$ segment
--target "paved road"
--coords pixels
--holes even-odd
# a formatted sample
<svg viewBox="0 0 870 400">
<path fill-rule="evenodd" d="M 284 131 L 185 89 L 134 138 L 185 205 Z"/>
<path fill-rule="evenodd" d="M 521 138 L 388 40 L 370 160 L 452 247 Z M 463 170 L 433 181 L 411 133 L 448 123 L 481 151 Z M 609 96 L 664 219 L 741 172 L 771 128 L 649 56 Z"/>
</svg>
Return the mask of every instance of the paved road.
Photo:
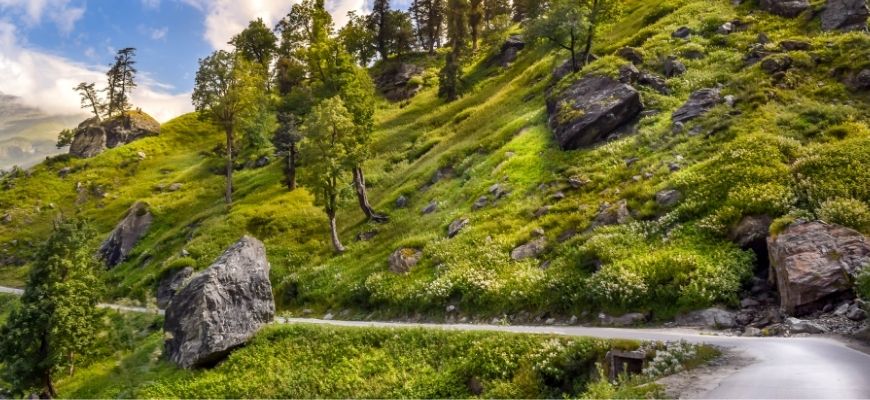
<svg viewBox="0 0 870 400">
<path fill-rule="evenodd" d="M 830 398 L 853 399 L 870 399 L 870 355 L 855 350 L 834 339 L 818 337 L 790 338 L 773 337 L 769 338 L 748 338 L 704 335 L 695 330 L 683 329 L 630 329 L 554 326 L 509 326 L 454 324 L 423 324 L 376 322 L 342 321 L 310 319 L 289 319 L 279 318 L 278 323 L 305 323 L 353 327 L 374 327 L 397 328 L 417 327 L 434 329 L 499 331 L 521 333 L 547 333 L 574 336 L 584 336 L 644 340 L 684 340 L 696 343 L 706 343 L 730 348 L 744 356 L 752 358 L 752 362 L 721 378 L 716 386 L 699 396 L 703 398 L 734 399 L 813 399 Z M 119 311 L 162 314 L 162 310 L 112 305 L 101 305 Z M 0 293 L 21 294 L 19 290 L 0 287 Z"/>
</svg>

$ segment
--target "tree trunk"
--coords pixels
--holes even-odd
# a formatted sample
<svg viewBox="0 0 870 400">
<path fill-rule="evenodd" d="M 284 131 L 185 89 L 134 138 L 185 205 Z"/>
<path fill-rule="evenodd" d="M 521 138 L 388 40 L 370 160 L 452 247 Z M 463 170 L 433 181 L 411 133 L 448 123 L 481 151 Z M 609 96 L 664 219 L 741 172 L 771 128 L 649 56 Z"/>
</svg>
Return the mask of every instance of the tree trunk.
<svg viewBox="0 0 870 400">
<path fill-rule="evenodd" d="M 290 147 L 288 152 L 287 181 L 289 191 L 293 191 L 297 188 L 296 175 L 296 159 L 298 152 L 297 148 L 295 143 L 291 143 Z"/>
<path fill-rule="evenodd" d="M 576 51 L 576 41 L 574 29 L 573 27 L 571 30 L 571 50 L 572 68 L 574 73 L 579 72 L 580 68 L 577 62 Z"/>
<path fill-rule="evenodd" d="M 331 239 L 334 249 L 336 253 L 342 253 L 346 251 L 345 247 L 341 243 L 338 233 L 336 218 L 336 214 L 335 210 L 328 210 L 327 214 L 328 214 L 330 226 Z"/>
<path fill-rule="evenodd" d="M 233 128 L 229 125 L 226 129 L 227 147 L 226 181 L 226 186 L 225 201 L 228 206 L 232 205 L 233 182 Z"/>
<path fill-rule="evenodd" d="M 389 218 L 387 216 L 376 213 L 373 209 L 368 200 L 364 174 L 361 167 L 354 168 L 354 179 L 353 181 L 360 207 L 368 219 L 380 223 L 388 222 Z"/>
<path fill-rule="evenodd" d="M 57 398 L 57 393 L 53 383 L 51 373 L 51 368 L 47 367 L 42 371 L 43 389 L 43 397 L 50 398 Z M 48 359 L 49 348 L 49 344 L 47 336 L 47 333 L 43 332 L 41 336 L 39 353 L 41 361 Z"/>
<path fill-rule="evenodd" d="M 596 24 L 597 24 L 599 0 L 595 0 L 593 3 L 593 8 L 587 33 L 585 46 L 583 54 L 584 63 L 588 65 L 590 61 L 591 48 L 593 43 Z"/>
</svg>

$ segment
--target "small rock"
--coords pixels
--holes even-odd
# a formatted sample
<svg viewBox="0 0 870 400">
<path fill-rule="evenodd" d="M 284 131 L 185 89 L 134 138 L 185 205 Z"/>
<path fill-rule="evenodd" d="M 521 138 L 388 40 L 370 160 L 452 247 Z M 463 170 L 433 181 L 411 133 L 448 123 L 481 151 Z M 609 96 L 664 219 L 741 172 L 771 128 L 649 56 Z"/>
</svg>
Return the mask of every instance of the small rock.
<svg viewBox="0 0 870 400">
<path fill-rule="evenodd" d="M 638 83 L 642 85 L 647 86 L 660 93 L 667 95 L 671 93 L 671 91 L 668 87 L 665 78 L 655 74 L 647 72 L 642 72 L 638 79 Z"/>
<path fill-rule="evenodd" d="M 696 311 L 677 317 L 676 321 L 679 325 L 686 326 L 697 326 L 711 328 L 731 328 L 736 326 L 735 313 L 715 307 Z"/>
<path fill-rule="evenodd" d="M 736 104 L 736 99 L 734 95 L 726 95 L 724 98 L 725 103 L 731 108 L 734 108 Z"/>
<path fill-rule="evenodd" d="M 400 195 L 395 202 L 396 208 L 405 208 L 408 204 L 408 199 L 405 195 Z"/>
<path fill-rule="evenodd" d="M 399 274 L 403 274 L 407 273 L 415 266 L 419 263 L 423 255 L 422 251 L 410 248 L 402 248 L 391 254 L 388 261 L 389 263 L 389 270 L 394 273 Z"/>
<path fill-rule="evenodd" d="M 572 315 L 569 320 L 568 323 L 569 325 L 573 325 L 577 324 L 579 320 L 577 316 L 576 315 Z"/>
<path fill-rule="evenodd" d="M 549 318 L 545 320 L 544 324 L 547 325 L 554 325 L 556 323 L 556 319 L 554 318 Z"/>
<path fill-rule="evenodd" d="M 745 298 L 741 300 L 740 304 L 741 308 L 749 308 L 756 307 L 760 305 L 760 303 L 754 299 L 750 298 Z"/>
<path fill-rule="evenodd" d="M 361 232 L 356 236 L 357 241 L 366 242 L 364 241 L 369 241 L 376 237 L 379 233 L 376 229 L 371 231 L 367 231 Z"/>
<path fill-rule="evenodd" d="M 811 49 L 811 44 L 807 42 L 795 40 L 782 40 L 779 45 L 783 50 L 788 51 L 803 51 Z"/>
<path fill-rule="evenodd" d="M 509 192 L 505 187 L 500 184 L 494 184 L 489 188 L 488 192 L 496 198 L 494 199 L 500 199 L 508 195 L 510 193 Z"/>
<path fill-rule="evenodd" d="M 176 192 L 182 189 L 183 188 L 183 184 L 179 183 L 174 183 L 170 185 L 169 184 L 168 191 L 172 192 Z"/>
<path fill-rule="evenodd" d="M 851 306 L 849 310 L 845 315 L 848 319 L 855 321 L 862 321 L 867 318 L 867 313 L 856 303 Z"/>
<path fill-rule="evenodd" d="M 140 151 L 136 153 L 137 158 L 140 160 L 144 160 L 147 158 L 146 153 Z"/>
<path fill-rule="evenodd" d="M 546 238 L 541 237 L 530 242 L 515 248 L 511 253 L 511 259 L 518 261 L 537 257 L 542 254 L 546 247 Z"/>
<path fill-rule="evenodd" d="M 689 37 L 693 32 L 690 28 L 684 26 L 679 28 L 670 35 L 674 38 L 685 39 Z"/>
<path fill-rule="evenodd" d="M 636 82 L 639 78 L 641 73 L 634 64 L 628 63 L 630 64 L 625 64 L 619 67 L 619 82 L 626 84 L 632 84 Z"/>
<path fill-rule="evenodd" d="M 456 220 L 451 223 L 448 228 L 448 238 L 452 238 L 459 234 L 469 223 L 469 218 L 462 218 L 457 220 Z"/>
<path fill-rule="evenodd" d="M 432 201 L 425 207 L 421 210 L 421 211 L 423 215 L 427 215 L 437 211 L 438 207 L 438 203 L 436 201 Z"/>
<path fill-rule="evenodd" d="M 334 319 L 334 315 L 332 313 L 328 313 L 323 316 L 323 320 L 332 320 Z"/>
<path fill-rule="evenodd" d="M 5 213 L 1 219 L 4 224 L 8 224 L 12 222 L 13 220 L 11 213 Z"/>
<path fill-rule="evenodd" d="M 574 177 L 572 177 L 568 179 L 568 184 L 574 189 L 578 189 L 588 184 L 590 181 L 586 179 L 582 178 Z"/>
<path fill-rule="evenodd" d="M 533 214 L 535 218 L 539 218 L 549 213 L 550 209 L 550 207 L 548 206 L 544 206 L 535 211 L 535 213 Z"/>
<path fill-rule="evenodd" d="M 663 64 L 664 75 L 669 78 L 682 75 L 687 72 L 687 67 L 674 56 L 668 56 L 665 60 Z"/>
<path fill-rule="evenodd" d="M 634 48 L 629 47 L 625 47 L 617 51 L 617 55 L 622 58 L 636 65 L 640 65 L 643 64 L 644 59 L 640 51 Z"/>
<path fill-rule="evenodd" d="M 734 30 L 734 24 L 731 22 L 726 22 L 717 29 L 717 33 L 720 34 L 727 35 L 733 32 Z"/>
<path fill-rule="evenodd" d="M 611 205 L 608 203 L 603 203 L 599 208 L 598 214 L 597 214 L 592 223 L 592 227 L 622 224 L 628 222 L 631 216 L 627 206 L 627 202 L 625 200 L 621 200 L 615 205 Z"/>
<path fill-rule="evenodd" d="M 458 310 L 457 306 L 453 305 L 448 305 L 446 308 L 446 312 L 448 313 L 452 313 L 457 311 Z"/>
<path fill-rule="evenodd" d="M 789 328 L 792 333 L 806 333 L 815 334 L 824 333 L 828 332 L 828 329 L 816 323 L 791 317 L 786 319 L 786 324 Z"/>
<path fill-rule="evenodd" d="M 683 123 L 701 116 L 723 101 L 718 89 L 705 88 L 692 93 L 686 103 L 679 109 L 672 114 L 672 122 L 675 124 L 679 122 Z"/>
<path fill-rule="evenodd" d="M 559 191 L 550 196 L 550 198 L 557 201 L 565 199 L 566 195 L 565 196 L 564 192 Z"/>
<path fill-rule="evenodd" d="M 683 196 L 681 192 L 677 190 L 664 190 L 659 192 L 655 196 L 656 202 L 659 207 L 665 208 L 669 208 L 673 207 L 681 201 Z"/>
<path fill-rule="evenodd" d="M 779 72 L 783 72 L 787 70 L 791 67 L 792 63 L 792 59 L 787 56 L 781 56 L 777 57 L 768 57 L 761 61 L 761 69 L 770 74 L 775 74 Z"/>
<path fill-rule="evenodd" d="M 762 33 L 759 33 L 756 39 L 756 42 L 763 45 L 771 42 L 770 38 L 764 32 L 760 32 Z"/>
<path fill-rule="evenodd" d="M 255 161 L 254 166 L 256 168 L 262 168 L 267 166 L 270 162 L 270 158 L 268 156 L 264 156 L 259 158 Z"/>
<path fill-rule="evenodd" d="M 743 332 L 742 336 L 751 337 L 759 337 L 763 335 L 763 331 L 761 329 L 754 327 L 746 327 Z"/>
<path fill-rule="evenodd" d="M 485 207 L 489 204 L 489 198 L 486 196 L 482 196 L 476 200 L 472 206 L 472 210 L 476 211 Z"/>
<path fill-rule="evenodd" d="M 848 302 L 846 302 L 837 307 L 836 308 L 833 313 L 834 315 L 839 316 L 845 316 L 850 310 L 850 306 L 852 305 Z"/>
<path fill-rule="evenodd" d="M 539 227 L 532 230 L 532 236 L 537 237 L 541 237 L 545 236 L 545 233 L 544 229 Z"/>
</svg>

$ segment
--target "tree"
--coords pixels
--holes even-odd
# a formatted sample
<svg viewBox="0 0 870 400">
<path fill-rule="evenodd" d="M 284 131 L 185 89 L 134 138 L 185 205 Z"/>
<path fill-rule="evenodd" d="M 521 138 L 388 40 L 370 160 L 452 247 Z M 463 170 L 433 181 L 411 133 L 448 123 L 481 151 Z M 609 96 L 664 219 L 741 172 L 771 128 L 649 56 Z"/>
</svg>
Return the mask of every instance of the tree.
<svg viewBox="0 0 870 400">
<path fill-rule="evenodd" d="M 580 68 L 580 63 L 578 57 L 578 48 L 583 39 L 582 35 L 588 30 L 587 19 L 588 9 L 584 6 L 582 0 L 553 0 L 549 12 L 542 17 L 534 20 L 528 25 L 527 32 L 530 37 L 538 39 L 543 38 L 570 53 L 573 71 L 577 72 Z"/>
<path fill-rule="evenodd" d="M 374 0 L 371 14 L 369 16 L 369 29 L 374 32 L 376 49 L 380 55 L 381 59 L 386 60 L 389 55 L 389 30 L 390 32 L 389 19 L 390 9 L 389 0 Z"/>
<path fill-rule="evenodd" d="M 101 295 L 101 286 L 93 247 L 88 244 L 95 234 L 84 221 L 77 220 L 56 222 L 52 235 L 39 251 L 28 277 L 25 291 L 20 301 L 20 306 L 11 313 L 6 323 L 0 330 L 0 359 L 4 362 L 3 379 L 12 385 L 17 394 L 24 394 L 33 390 L 41 390 L 43 397 L 57 397 L 54 385 L 54 375 L 63 370 L 72 374 L 79 357 L 86 356 L 93 348 L 95 337 L 94 333 L 100 327 L 100 314 L 97 308 L 97 302 Z"/>
<path fill-rule="evenodd" d="M 452 48 L 451 52 L 447 54 L 445 64 L 440 74 L 440 78 L 439 95 L 449 101 L 453 101 L 458 99 L 461 70 L 461 59 L 463 55 L 468 34 L 468 16 L 469 4 L 468 0 L 449 0 L 447 6 L 447 25 L 449 42 Z"/>
<path fill-rule="evenodd" d="M 471 33 L 472 45 L 472 51 L 476 52 L 478 48 L 478 42 L 483 25 L 485 15 L 484 2 L 483 0 L 470 0 L 469 5 L 468 20 Z"/>
<path fill-rule="evenodd" d="M 415 35 L 412 21 L 410 13 L 396 10 L 388 12 L 388 22 L 389 33 L 388 31 L 389 52 L 396 55 L 400 58 L 413 50 L 415 39 Z"/>
<path fill-rule="evenodd" d="M 514 16 L 514 20 L 518 22 L 525 20 L 532 20 L 542 16 L 547 9 L 550 2 L 552 1 L 542 0 L 513 0 Z M 583 0 L 575 0 L 575 4 L 577 2 Z"/>
<path fill-rule="evenodd" d="M 132 91 L 137 85 L 135 82 L 135 76 L 138 71 L 135 67 L 136 61 L 134 60 L 136 49 L 131 47 L 118 50 L 114 63 L 108 72 L 108 84 L 106 89 L 108 93 L 108 98 L 107 113 L 109 117 L 115 115 L 115 112 L 120 112 L 123 116 L 131 107 L 129 100 L 129 96 Z"/>
<path fill-rule="evenodd" d="M 74 139 L 75 135 L 75 131 L 71 129 L 63 129 L 58 135 L 58 140 L 56 144 L 56 148 L 60 149 L 71 145 Z"/>
<path fill-rule="evenodd" d="M 425 49 L 431 54 L 435 54 L 435 49 L 441 45 L 442 30 L 444 19 L 444 0 L 415 0 L 412 4 L 410 11 L 415 21 L 418 39 L 421 47 Z"/>
<path fill-rule="evenodd" d="M 280 112 L 277 117 L 278 121 L 278 127 L 271 141 L 280 154 L 286 155 L 287 159 L 287 167 L 285 171 L 287 179 L 287 186 L 290 191 L 294 191 L 297 186 L 296 171 L 296 167 L 298 155 L 298 144 L 302 138 L 301 134 L 298 129 L 298 124 L 297 117 L 293 114 L 289 112 Z"/>
<path fill-rule="evenodd" d="M 93 113 L 95 118 L 99 121 L 103 112 L 104 105 L 101 102 L 96 92 L 95 85 L 94 83 L 85 83 L 83 82 L 73 89 L 80 93 L 81 101 L 81 109 L 88 109 Z"/>
<path fill-rule="evenodd" d="M 622 8 L 621 2 L 617 0 L 583 0 L 582 3 L 585 3 L 587 22 L 587 30 L 585 40 L 585 44 L 583 52 L 583 58 L 584 64 L 589 63 L 590 59 L 593 42 L 598 32 L 605 23 L 615 20 L 620 13 Z"/>
<path fill-rule="evenodd" d="M 338 38 L 344 46 L 346 51 L 356 59 L 360 66 L 368 66 L 376 54 L 377 50 L 373 45 L 375 38 L 374 33 L 367 28 L 367 21 L 365 17 L 359 16 L 352 11 L 348 13 L 348 23 L 338 32 Z"/>
<path fill-rule="evenodd" d="M 199 60 L 199 70 L 197 71 L 192 99 L 196 110 L 203 119 L 210 120 L 224 130 L 226 137 L 226 187 L 225 200 L 228 205 L 232 204 L 233 181 L 232 177 L 234 168 L 233 157 L 234 133 L 238 123 L 250 106 L 254 97 L 253 92 L 262 87 L 261 83 L 256 80 L 256 73 L 252 73 L 252 64 L 233 53 L 220 50 L 215 52 L 209 57 Z"/>
<path fill-rule="evenodd" d="M 351 132 L 354 128 L 353 118 L 345 107 L 341 98 L 337 96 L 326 100 L 313 108 L 302 128 L 304 135 L 301 153 L 307 167 L 302 177 L 312 189 L 318 202 L 322 204 L 329 221 L 332 245 L 337 254 L 346 251 L 339 238 L 336 218 L 342 188 L 346 186 L 346 169 L 351 160 L 351 149 L 354 145 L 354 139 Z"/>
<path fill-rule="evenodd" d="M 277 39 L 274 33 L 265 24 L 261 17 L 256 20 L 250 21 L 248 27 L 238 34 L 234 36 L 229 43 L 235 47 L 237 53 L 247 61 L 257 63 L 267 75 L 277 49 Z"/>
<path fill-rule="evenodd" d="M 487 29 L 492 29 L 495 21 L 500 17 L 509 16 L 511 13 L 511 5 L 510 0 L 483 0 L 484 8 L 484 19 Z"/>
</svg>

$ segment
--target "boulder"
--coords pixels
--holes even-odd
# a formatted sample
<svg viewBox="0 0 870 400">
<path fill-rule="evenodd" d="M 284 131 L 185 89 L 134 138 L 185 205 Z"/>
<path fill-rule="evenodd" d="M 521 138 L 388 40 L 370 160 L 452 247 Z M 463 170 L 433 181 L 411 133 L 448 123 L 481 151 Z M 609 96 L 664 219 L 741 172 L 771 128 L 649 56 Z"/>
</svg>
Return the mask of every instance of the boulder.
<svg viewBox="0 0 870 400">
<path fill-rule="evenodd" d="M 535 258 L 542 254 L 546 247 L 547 242 L 545 237 L 540 237 L 525 244 L 519 246 L 512 250 L 511 257 L 513 260 L 518 261 L 531 258 Z"/>
<path fill-rule="evenodd" d="M 799 319 L 791 317 L 786 319 L 785 323 L 791 333 L 804 333 L 815 334 L 824 333 L 828 332 L 828 329 L 821 325 L 814 322 Z"/>
<path fill-rule="evenodd" d="M 855 278 L 864 267 L 870 263 L 870 241 L 859 232 L 841 226 L 817 222 L 810 222 L 790 226 L 777 236 L 768 238 L 768 249 L 770 256 L 770 278 L 776 283 L 781 301 L 781 308 L 789 314 L 796 315 L 814 311 L 819 306 L 819 302 L 831 296 L 848 293 Z"/>
<path fill-rule="evenodd" d="M 424 215 L 430 214 L 438 210 L 438 204 L 436 201 L 432 201 L 425 207 L 420 212 Z"/>
<path fill-rule="evenodd" d="M 822 29 L 826 31 L 832 31 L 836 30 L 843 31 L 866 31 L 868 18 L 870 14 L 866 0 L 828 0 L 826 5 L 820 16 Z"/>
<path fill-rule="evenodd" d="M 419 263 L 423 255 L 422 251 L 410 248 L 402 248 L 392 253 L 388 259 L 390 271 L 397 274 L 404 274 L 410 272 L 411 269 Z"/>
<path fill-rule="evenodd" d="M 796 17 L 809 8 L 810 6 L 809 0 L 760 0 L 759 4 L 762 9 L 773 14 L 788 18 L 792 18 Z"/>
<path fill-rule="evenodd" d="M 271 322 L 275 314 L 275 306 L 269 274 L 270 267 L 264 245 L 257 239 L 245 236 L 227 250 L 206 270 L 194 276 L 186 286 L 177 293 L 166 310 L 164 328 L 166 336 L 165 353 L 169 360 L 184 368 L 207 367 L 219 362 L 234 349 L 247 343 L 261 327 Z"/>
<path fill-rule="evenodd" d="M 604 140 L 618 128 L 628 123 L 637 117 L 643 109 L 639 93 L 632 87 L 605 76 L 591 75 L 580 79 L 560 93 L 550 96 L 547 101 L 549 124 L 561 149 L 571 150 L 592 145 Z"/>
<path fill-rule="evenodd" d="M 713 328 L 731 328 L 736 326 L 735 313 L 715 307 L 706 309 L 694 311 L 680 316 L 676 319 L 677 324 L 684 326 L 689 326 Z"/>
<path fill-rule="evenodd" d="M 792 65 L 793 61 L 792 61 L 791 57 L 785 56 L 772 56 L 766 58 L 762 60 L 760 68 L 769 74 L 774 74 L 788 70 Z"/>
<path fill-rule="evenodd" d="M 187 280 L 189 278 L 194 274 L 194 270 L 190 266 L 185 268 L 169 272 L 161 279 L 158 285 L 156 294 L 157 306 L 161 309 L 168 307 L 171 301 Z"/>
<path fill-rule="evenodd" d="M 626 84 L 632 84 L 638 81 L 641 73 L 634 64 L 630 63 L 623 65 L 619 67 L 619 82 Z"/>
<path fill-rule="evenodd" d="M 597 214 L 592 223 L 592 228 L 602 226 L 624 224 L 630 220 L 631 216 L 627 206 L 627 202 L 625 200 L 621 200 L 614 205 L 605 202 L 600 206 Z"/>
<path fill-rule="evenodd" d="M 506 68 L 518 58 L 518 52 L 525 48 L 526 44 L 522 36 L 518 35 L 512 35 L 503 43 L 500 51 L 496 58 L 499 65 Z"/>
<path fill-rule="evenodd" d="M 766 242 L 772 222 L 772 218 L 766 215 L 750 215 L 742 218 L 739 223 L 730 230 L 728 238 L 742 248 L 748 248 L 753 247 L 753 244 L 761 242 L 766 246 Z"/>
<path fill-rule="evenodd" d="M 668 56 L 663 63 L 663 71 L 665 76 L 669 78 L 682 75 L 686 73 L 687 69 L 683 63 L 679 61 L 676 57 L 672 56 Z"/>
<path fill-rule="evenodd" d="M 644 63 L 644 58 L 640 51 L 634 48 L 630 47 L 622 47 L 617 53 L 618 56 L 636 65 L 640 65 Z"/>
<path fill-rule="evenodd" d="M 685 39 L 689 37 L 693 32 L 690 28 L 684 26 L 677 29 L 676 31 L 672 32 L 672 37 L 675 38 Z"/>
<path fill-rule="evenodd" d="M 646 72 L 641 72 L 637 82 L 641 85 L 649 87 L 658 92 L 662 94 L 669 95 L 671 92 L 670 88 L 668 88 L 665 78 L 661 76 L 652 73 Z"/>
<path fill-rule="evenodd" d="M 682 123 L 698 118 L 723 101 L 720 93 L 718 89 L 705 88 L 692 93 L 686 103 L 672 114 L 672 120 L 673 124 Z"/>
<path fill-rule="evenodd" d="M 664 190 L 659 192 L 655 196 L 656 202 L 659 207 L 665 208 L 669 208 L 673 207 L 681 201 L 683 197 L 681 192 L 677 190 Z"/>
<path fill-rule="evenodd" d="M 854 74 L 847 82 L 847 85 L 854 90 L 865 91 L 870 90 L 870 69 L 864 69 Z"/>
<path fill-rule="evenodd" d="M 136 202 L 127 212 L 125 216 L 101 245 L 99 251 L 100 258 L 104 261 L 107 267 L 112 268 L 124 261 L 136 244 L 147 232 L 153 220 L 153 217 L 147 204 L 143 202 Z"/>
<path fill-rule="evenodd" d="M 476 200 L 472 206 L 472 210 L 476 211 L 485 207 L 489 204 L 489 198 L 486 196 L 481 196 Z"/>
<path fill-rule="evenodd" d="M 69 154 L 77 157 L 86 158 L 91 158 L 101 153 L 106 150 L 106 133 L 104 128 L 100 126 L 90 126 L 77 130 L 69 149 Z"/>
<path fill-rule="evenodd" d="M 421 86 L 413 82 L 414 78 L 420 76 L 424 73 L 425 69 L 415 64 L 405 63 L 395 63 L 389 65 L 375 80 L 376 85 L 385 98 L 391 101 L 401 101 L 409 99 L 415 96 L 421 88 Z"/>
<path fill-rule="evenodd" d="M 70 147 L 69 153 L 77 157 L 86 158 L 94 157 L 107 149 L 118 147 L 148 136 L 158 135 L 160 131 L 160 124 L 152 117 L 142 111 L 130 111 L 125 114 L 101 121 L 95 118 L 88 119 L 80 124 L 75 131 L 73 140 Z"/>
<path fill-rule="evenodd" d="M 452 238 L 459 234 L 469 223 L 469 218 L 461 218 L 454 221 L 448 226 L 448 238 Z"/>
</svg>

